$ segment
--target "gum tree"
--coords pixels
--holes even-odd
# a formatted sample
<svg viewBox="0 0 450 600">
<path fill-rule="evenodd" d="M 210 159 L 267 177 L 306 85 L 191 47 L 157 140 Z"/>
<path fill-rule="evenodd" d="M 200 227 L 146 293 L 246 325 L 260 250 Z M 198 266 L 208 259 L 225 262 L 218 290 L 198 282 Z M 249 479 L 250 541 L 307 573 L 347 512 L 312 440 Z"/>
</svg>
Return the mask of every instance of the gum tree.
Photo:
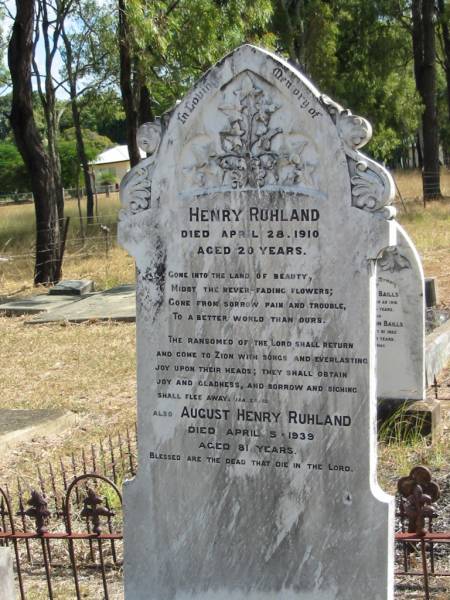
<svg viewBox="0 0 450 600">
<path fill-rule="evenodd" d="M 71 26 L 70 30 L 64 20 L 61 25 L 61 35 L 63 46 L 61 54 L 63 62 L 62 74 L 65 78 L 61 84 L 69 96 L 73 123 L 75 133 L 78 162 L 82 172 L 86 194 L 86 211 L 88 223 L 93 221 L 94 213 L 94 192 L 89 167 L 89 160 L 83 135 L 82 120 L 83 99 L 90 90 L 98 91 L 112 79 L 107 64 L 108 49 L 98 42 L 104 32 L 110 28 L 111 20 L 101 7 L 94 2 L 88 1 L 74 1 L 71 17 Z"/>
<path fill-rule="evenodd" d="M 32 79 L 32 65 L 34 49 L 35 11 L 35 0 L 16 0 L 16 13 L 8 49 L 8 62 L 11 76 L 12 94 L 10 120 L 16 143 L 30 176 L 34 200 L 36 223 L 36 257 L 34 277 L 35 284 L 52 284 L 60 279 L 61 259 L 61 246 L 60 225 L 62 216 L 59 210 L 59 181 L 55 176 L 54 165 L 44 145 L 35 120 L 33 110 Z"/>
<path fill-rule="evenodd" d="M 422 121 L 423 153 L 423 192 L 424 200 L 430 200 L 441 196 L 440 184 L 439 133 L 437 111 L 436 76 L 436 44 L 435 17 L 435 5 L 434 0 L 412 0 L 412 36 L 414 63 L 414 70 L 417 89 L 420 95 L 423 104 Z"/>
<path fill-rule="evenodd" d="M 119 19 L 120 84 L 127 125 L 127 140 L 131 164 L 136 164 L 140 158 L 136 140 L 136 131 L 140 123 L 153 120 L 156 114 L 160 114 L 175 103 L 210 65 L 241 43 L 255 41 L 271 46 L 275 36 L 265 33 L 272 10 L 271 0 L 195 0 L 155 0 L 151 3 L 140 0 L 118 0 Z"/>
</svg>

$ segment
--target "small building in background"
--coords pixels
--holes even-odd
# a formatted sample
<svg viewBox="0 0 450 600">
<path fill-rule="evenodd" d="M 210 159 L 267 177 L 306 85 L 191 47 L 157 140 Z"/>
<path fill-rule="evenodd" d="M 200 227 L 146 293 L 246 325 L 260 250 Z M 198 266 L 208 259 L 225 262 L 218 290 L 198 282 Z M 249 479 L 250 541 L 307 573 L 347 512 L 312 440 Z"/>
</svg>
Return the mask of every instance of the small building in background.
<svg viewBox="0 0 450 600">
<path fill-rule="evenodd" d="M 119 145 L 102 152 L 95 160 L 90 163 L 91 172 L 96 189 L 106 185 L 114 185 L 119 183 L 123 177 L 130 169 L 129 155 L 127 145 Z M 145 153 L 140 149 L 141 158 L 145 158 Z"/>
</svg>

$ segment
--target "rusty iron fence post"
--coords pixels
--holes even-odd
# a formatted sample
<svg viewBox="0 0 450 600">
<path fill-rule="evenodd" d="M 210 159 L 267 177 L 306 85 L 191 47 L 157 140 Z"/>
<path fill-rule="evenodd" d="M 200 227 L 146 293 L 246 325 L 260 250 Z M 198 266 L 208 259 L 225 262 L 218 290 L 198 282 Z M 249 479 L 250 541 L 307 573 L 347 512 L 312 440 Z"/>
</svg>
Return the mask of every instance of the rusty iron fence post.
<svg viewBox="0 0 450 600">
<path fill-rule="evenodd" d="M 430 600 L 428 572 L 426 554 L 425 541 L 423 537 L 420 539 L 421 550 L 422 566 L 425 596 L 425 600 Z"/>
<path fill-rule="evenodd" d="M 51 578 L 51 568 L 50 566 L 51 558 L 49 543 L 50 543 L 48 539 L 44 538 L 44 534 L 48 533 L 47 524 L 51 512 L 48 510 L 46 498 L 43 493 L 41 494 L 34 489 L 27 504 L 30 508 L 20 512 L 23 516 L 27 516 L 35 520 L 36 535 L 41 541 L 41 545 L 47 584 L 49 599 L 53 600 L 53 594 Z"/>
<path fill-rule="evenodd" d="M 90 568 L 84 560 L 82 565 L 77 563 L 75 543 L 85 541 L 97 544 L 99 562 L 94 559 L 91 564 L 100 571 L 102 582 L 104 600 L 109 600 L 110 596 L 107 574 L 110 568 L 115 570 L 122 565 L 118 559 L 115 543 L 124 539 L 121 532 L 114 532 L 113 522 L 116 512 L 111 509 L 107 494 L 105 500 L 101 498 L 101 493 L 88 486 L 89 481 L 112 489 L 118 500 L 117 504 L 122 510 L 122 498 L 119 488 L 105 476 L 94 473 L 84 473 L 71 481 L 60 504 L 56 503 L 57 509 L 54 514 L 59 523 L 64 523 L 64 530 L 49 531 L 51 513 L 48 507 L 48 501 L 43 493 L 33 490 L 25 508 L 21 493 L 18 499 L 19 510 L 14 514 L 9 496 L 4 489 L 0 487 L 0 505 L 2 509 L 2 515 L 0 531 L 0 544 L 5 546 L 10 543 L 13 547 L 17 578 L 19 586 L 21 600 L 26 600 L 19 543 L 24 543 L 29 551 L 29 542 L 33 540 L 39 541 L 42 554 L 42 564 L 33 557 L 34 568 L 39 564 L 43 565 L 49 600 L 54 600 L 54 591 L 52 582 L 57 573 L 52 569 L 51 554 L 53 544 L 58 542 L 67 544 L 71 572 L 74 584 L 76 600 L 81 600 L 82 596 L 79 580 L 79 572 L 81 567 Z M 75 510 L 81 521 L 85 520 L 89 525 L 89 531 L 75 531 L 73 524 L 73 514 Z M 14 515 L 21 518 L 23 525 L 23 531 L 18 531 L 15 526 Z M 107 563 L 105 555 L 105 542 L 111 546 L 111 561 Z M 28 528 L 26 522 L 27 517 L 34 521 L 34 529 Z M 82 500 L 83 508 L 77 503 L 77 490 L 79 497 L 83 496 Z M 80 494 L 79 486 L 85 487 L 86 494 Z M 65 556 L 59 550 L 58 557 Z M 107 533 L 102 533 L 105 526 Z M 65 564 L 56 566 L 64 568 Z"/>
<path fill-rule="evenodd" d="M 410 575 L 417 575 L 408 570 L 408 554 L 407 547 L 419 543 L 420 549 L 425 600 L 430 600 L 429 574 L 426 551 L 426 544 L 429 543 L 431 573 L 435 575 L 434 556 L 434 542 L 438 540 L 444 542 L 450 542 L 450 535 L 441 535 L 433 533 L 433 519 L 438 516 L 435 503 L 439 498 L 441 494 L 438 484 L 432 480 L 431 472 L 426 467 L 417 466 L 410 471 L 409 475 L 398 480 L 397 487 L 400 498 L 400 507 L 399 514 L 402 532 L 396 535 L 396 541 L 403 541 L 404 573 Z M 405 533 L 404 520 L 408 520 L 407 534 Z M 425 527 L 427 519 L 428 529 Z"/>
<path fill-rule="evenodd" d="M 109 600 L 109 595 L 106 574 L 102 543 L 103 539 L 101 523 L 101 517 L 111 518 L 115 513 L 100 505 L 104 502 L 92 489 L 88 488 L 86 496 L 83 500 L 84 507 L 79 515 L 88 521 L 92 521 L 92 534 L 88 534 L 90 539 L 97 539 L 104 595 L 105 600 Z M 79 483 L 89 480 L 98 480 L 104 482 L 114 490 L 122 507 L 122 496 L 120 491 L 116 484 L 104 476 L 93 473 L 87 473 L 77 477 L 72 481 L 67 490 L 65 502 L 66 506 L 67 533 L 70 539 L 73 535 L 72 524 L 71 494 L 74 489 L 76 490 Z M 77 600 L 79 596 L 78 580 L 76 574 L 75 556 L 72 548 L 74 579 L 76 583 Z M 112 540 L 112 533 L 110 535 Z"/>
<path fill-rule="evenodd" d="M 21 569 L 20 558 L 18 547 L 17 540 L 15 536 L 16 532 L 12 510 L 11 504 L 8 496 L 4 490 L 0 486 L 0 495 L 2 499 L 2 503 L 6 508 L 6 512 L 8 516 L 10 531 L 13 545 L 16 564 L 16 570 L 21 600 L 25 600 L 25 593 L 23 583 L 22 573 Z M 2 532 L 6 535 L 7 531 Z M 6 528 L 6 521 L 5 526 Z"/>
</svg>

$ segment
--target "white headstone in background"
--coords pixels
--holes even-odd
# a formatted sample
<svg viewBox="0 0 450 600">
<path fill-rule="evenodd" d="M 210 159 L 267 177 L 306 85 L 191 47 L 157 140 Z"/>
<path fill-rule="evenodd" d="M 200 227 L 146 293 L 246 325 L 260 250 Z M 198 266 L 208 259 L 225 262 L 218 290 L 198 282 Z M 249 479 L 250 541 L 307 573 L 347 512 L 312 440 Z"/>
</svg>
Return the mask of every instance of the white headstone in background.
<svg viewBox="0 0 450 600">
<path fill-rule="evenodd" d="M 393 182 L 383 168 L 357 151 L 371 136 L 370 125 L 319 94 L 312 84 L 289 64 L 272 54 L 245 44 L 208 71 L 170 115 L 141 129 L 140 144 L 150 155 L 122 180 L 120 241 L 137 260 L 138 425 L 139 473 L 125 488 L 125 592 L 127 600 L 380 600 L 392 599 L 393 503 L 376 485 L 375 393 L 376 261 L 385 248 L 395 245 L 395 224 L 392 219 Z"/>
<path fill-rule="evenodd" d="M 420 258 L 412 242 L 403 229 L 397 223 L 397 247 L 386 249 L 377 264 L 377 396 L 379 400 L 410 401 L 425 399 L 425 384 L 424 351 L 425 325 L 424 279 Z"/>
<path fill-rule="evenodd" d="M 0 600 L 14 600 L 16 596 L 14 587 L 14 577 L 12 557 L 10 548 L 4 547 L 0 547 Z"/>
</svg>

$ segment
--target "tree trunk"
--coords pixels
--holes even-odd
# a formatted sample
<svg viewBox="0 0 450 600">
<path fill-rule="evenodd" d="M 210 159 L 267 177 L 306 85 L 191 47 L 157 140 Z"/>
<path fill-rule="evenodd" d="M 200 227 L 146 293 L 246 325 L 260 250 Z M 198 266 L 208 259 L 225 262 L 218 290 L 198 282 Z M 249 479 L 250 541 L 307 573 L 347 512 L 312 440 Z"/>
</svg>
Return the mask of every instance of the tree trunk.
<svg viewBox="0 0 450 600">
<path fill-rule="evenodd" d="M 35 206 L 36 226 L 36 258 L 34 278 L 35 284 L 52 284 L 60 279 L 59 259 L 60 255 L 60 223 L 58 211 L 58 196 L 51 162 L 45 150 L 34 119 L 32 100 L 31 67 L 33 50 L 34 14 L 34 0 L 16 0 L 16 15 L 8 50 L 8 61 L 12 84 L 12 103 L 10 119 L 17 146 L 29 173 Z"/>
<path fill-rule="evenodd" d="M 154 121 L 154 116 L 152 104 L 149 90 L 147 84 L 141 84 L 140 91 L 139 114 L 139 123 L 141 124 Z"/>
<path fill-rule="evenodd" d="M 438 0 L 438 6 L 440 17 L 440 24 L 442 43 L 444 58 L 444 68 L 446 80 L 447 92 L 447 103 L 448 117 L 450 121 L 450 30 L 447 18 L 447 8 L 444 0 Z"/>
<path fill-rule="evenodd" d="M 436 59 L 434 13 L 434 0 L 413 0 L 412 4 L 414 69 L 417 89 L 421 97 L 424 107 L 422 116 L 423 154 L 423 168 L 422 175 L 424 200 L 429 200 L 434 198 L 441 197 L 440 184 L 439 141 L 436 94 Z"/>
<path fill-rule="evenodd" d="M 422 143 L 421 136 L 419 132 L 416 137 L 417 156 L 418 160 L 418 166 L 421 170 L 423 167 L 423 160 Z"/>
<path fill-rule="evenodd" d="M 69 87 L 72 115 L 75 130 L 77 150 L 77 157 L 82 169 L 86 194 L 86 206 L 87 222 L 92 223 L 94 219 L 94 196 L 91 176 L 89 170 L 88 160 L 86 154 L 81 124 L 79 107 L 77 99 L 77 78 L 72 68 L 73 56 L 71 43 L 63 27 L 61 32 L 66 51 L 66 67 L 69 83 Z"/>
<path fill-rule="evenodd" d="M 136 98 L 136 91 L 133 84 L 132 53 L 130 46 L 130 30 L 126 10 L 126 0 L 119 0 L 119 41 L 120 63 L 120 85 L 122 98 L 126 120 L 127 136 L 127 142 L 131 167 L 135 166 L 140 160 L 140 154 L 136 139 L 138 124 L 138 102 Z"/>
<path fill-rule="evenodd" d="M 48 4 L 47 0 L 41 0 L 42 18 L 42 28 L 45 53 L 45 102 L 43 102 L 44 115 L 46 120 L 47 148 L 55 185 L 57 200 L 58 214 L 61 224 L 64 218 L 64 199 L 61 172 L 61 167 L 57 148 L 58 118 L 56 106 L 56 95 L 53 81 L 52 68 L 54 54 L 50 46 L 50 37 L 55 45 L 55 34 L 52 35 L 49 30 L 50 24 L 48 13 Z M 59 13 L 58 20 L 63 20 L 63 16 Z"/>
<path fill-rule="evenodd" d="M 80 113 L 76 96 L 72 96 L 71 101 L 72 113 L 76 137 L 77 147 L 77 156 L 82 169 L 84 182 L 86 193 L 86 208 L 87 222 L 92 224 L 94 217 L 94 195 L 88 160 L 86 154 L 80 119 Z"/>
<path fill-rule="evenodd" d="M 278 0 L 284 22 L 286 33 L 286 38 L 287 48 L 290 60 L 304 72 L 307 73 L 304 38 L 305 38 L 305 8 L 303 0 Z"/>
</svg>

